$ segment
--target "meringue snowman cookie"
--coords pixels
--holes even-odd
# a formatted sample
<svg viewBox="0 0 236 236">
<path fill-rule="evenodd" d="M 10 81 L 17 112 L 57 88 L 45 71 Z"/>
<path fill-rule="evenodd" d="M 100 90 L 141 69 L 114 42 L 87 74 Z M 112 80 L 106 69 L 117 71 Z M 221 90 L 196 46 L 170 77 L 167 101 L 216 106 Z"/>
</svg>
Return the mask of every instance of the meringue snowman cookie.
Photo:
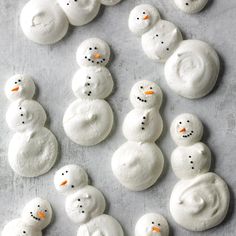
<svg viewBox="0 0 236 236">
<path fill-rule="evenodd" d="M 124 234 L 122 229 L 120 225 L 117 221 L 117 220 L 112 217 L 108 215 L 104 215 L 104 214 L 100 216 L 95 218 L 94 218 L 87 223 L 79 227 L 77 234 L 77 236 L 98 236 L 102 235 L 113 236 L 123 236 Z"/>
<path fill-rule="evenodd" d="M 202 123 L 199 118 L 192 114 L 186 113 L 185 113 L 178 115 L 172 122 L 170 130 L 171 136 L 175 143 L 180 146 L 188 146 L 200 141 L 202 137 L 203 133 L 203 127 Z"/>
<path fill-rule="evenodd" d="M 201 121 L 195 116 L 191 114 L 181 114 L 172 122 L 171 129 L 171 136 L 178 146 L 172 153 L 171 160 L 172 168 L 175 174 L 180 180 L 175 186 L 171 195 L 170 202 L 170 211 L 174 219 L 178 224 L 191 231 L 201 231 L 209 229 L 221 223 L 225 217 L 227 213 L 229 205 L 229 191 L 226 183 L 220 177 L 213 173 L 208 172 L 211 164 L 211 153 L 208 147 L 204 144 L 200 142 L 203 132 L 203 127 Z"/>
<path fill-rule="evenodd" d="M 208 1 L 209 0 L 174 0 L 175 5 L 181 10 L 186 13 L 190 14 L 200 12 L 206 5 Z"/>
<path fill-rule="evenodd" d="M 63 126 L 66 133 L 69 138 L 76 143 L 85 146 L 90 146 L 98 144 L 108 136 L 113 126 L 113 113 L 111 107 L 104 99 L 112 93 L 113 85 L 112 77 L 109 71 L 105 66 L 108 62 L 110 57 L 110 49 L 107 43 L 100 39 L 96 38 L 90 38 L 92 39 L 85 40 L 79 47 L 77 51 L 77 61 L 81 68 L 77 71 L 72 80 L 72 89 L 75 95 L 78 99 L 76 100 L 69 106 L 64 115 L 63 122 Z"/>
<path fill-rule="evenodd" d="M 50 1 L 46 0 L 30 0 L 24 7 L 21 13 L 20 20 L 20 24 L 23 31 L 27 38 L 37 43 L 42 44 L 52 44 L 57 42 L 63 38 L 67 32 L 69 24 L 66 16 L 55 0 Z"/>
<path fill-rule="evenodd" d="M 80 225 L 77 234 L 79 236 L 102 236 L 100 235 L 109 236 L 124 236 L 123 231 L 120 225 L 113 217 L 103 214 L 106 208 L 106 204 L 105 199 L 103 195 L 99 190 L 92 186 L 88 185 L 88 178 L 87 174 L 80 166 L 72 165 L 68 165 L 63 167 L 57 171 L 54 177 L 54 182 L 55 186 L 58 191 L 67 195 L 66 199 L 65 208 L 67 214 L 71 221 Z"/>
<path fill-rule="evenodd" d="M 31 77 L 23 75 L 16 75 L 9 79 L 6 84 L 5 89 L 6 96 L 12 101 L 6 113 L 6 121 L 10 129 L 16 132 L 10 142 L 8 150 L 8 156 L 9 164 L 16 173 L 22 176 L 29 177 L 35 177 L 44 174 L 50 170 L 56 161 L 58 149 L 57 140 L 51 131 L 44 127 L 46 120 L 46 114 L 42 106 L 36 101 L 32 100 L 35 90 L 35 86 Z"/>
<path fill-rule="evenodd" d="M 163 97 L 162 92 L 159 86 L 153 82 L 145 80 L 136 83 L 131 90 L 130 96 L 130 100 L 134 108 L 133 110 L 128 113 L 124 120 L 123 127 L 123 134 L 129 140 L 116 150 L 113 155 L 111 164 L 114 175 L 122 185 L 132 191 L 141 191 L 147 189 L 155 183 L 161 174 L 164 166 L 164 159 L 161 151 L 154 142 L 161 134 L 163 127 L 163 122 L 159 112 Z"/>
<path fill-rule="evenodd" d="M 141 217 L 136 224 L 135 229 L 135 236 L 148 236 L 155 235 L 168 236 L 169 234 L 169 226 L 167 221 L 162 215 L 154 213 L 148 213 Z"/>
<path fill-rule="evenodd" d="M 54 184 L 58 192 L 68 194 L 70 194 L 87 185 L 88 185 L 88 176 L 84 169 L 77 165 L 68 165 L 66 166 L 65 166 L 56 172 L 54 176 Z"/>
<path fill-rule="evenodd" d="M 207 173 L 198 175 L 198 176 L 192 179 L 184 180 L 179 181 L 174 188 L 170 200 L 170 210 L 173 217 L 176 222 L 183 227 L 189 230 L 194 231 L 203 231 L 211 228 L 216 226 L 221 223 L 224 219 L 227 213 L 229 206 L 229 201 L 230 197 L 228 188 L 225 182 L 220 177 L 213 173 Z"/>
<path fill-rule="evenodd" d="M 24 208 L 22 212 L 21 217 L 10 222 L 5 226 L 3 230 L 1 235 L 4 236 L 41 236 L 42 234 L 42 230 L 47 227 L 50 223 L 52 218 L 52 209 L 49 202 L 46 200 L 40 198 L 36 198 L 32 200 L 24 207 Z"/>
<path fill-rule="evenodd" d="M 178 94 L 182 96 L 187 98 L 194 99 L 202 97 L 208 94 L 212 90 L 216 83 L 219 73 L 220 67 L 220 63 L 219 58 L 217 54 L 213 48 L 204 42 L 197 40 L 184 40 L 177 49 L 168 60 L 165 65 L 165 77 L 168 84 L 170 88 Z"/>
</svg>

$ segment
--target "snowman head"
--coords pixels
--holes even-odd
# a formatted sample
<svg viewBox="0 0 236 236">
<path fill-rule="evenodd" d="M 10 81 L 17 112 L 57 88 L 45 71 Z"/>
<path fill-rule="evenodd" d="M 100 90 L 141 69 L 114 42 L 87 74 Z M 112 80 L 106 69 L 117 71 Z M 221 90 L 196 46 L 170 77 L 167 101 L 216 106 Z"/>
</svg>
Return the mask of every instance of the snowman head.
<svg viewBox="0 0 236 236">
<path fill-rule="evenodd" d="M 51 221 L 52 217 L 52 209 L 49 202 L 46 200 L 40 198 L 36 198 L 32 200 L 24 207 L 21 217 L 22 217 L 22 221 L 26 223 L 26 224 L 41 230 L 48 226 Z"/>
<path fill-rule="evenodd" d="M 110 49 L 107 43 L 104 41 L 98 38 L 90 38 L 81 43 L 77 51 L 77 60 L 78 64 L 82 67 L 95 66 L 105 66 L 108 62 L 110 58 Z"/>
<path fill-rule="evenodd" d="M 190 14 L 193 13 L 195 13 L 200 11 L 204 8 L 208 1 L 209 0 L 174 0 L 175 3 L 178 8 L 183 11 Z"/>
<path fill-rule="evenodd" d="M 130 98 L 131 102 L 134 107 L 135 108 L 139 108 L 146 109 L 154 107 L 159 109 L 161 105 L 163 95 L 161 90 L 159 86 L 155 83 L 151 81 L 143 80 L 138 82 L 131 88 Z"/>
<path fill-rule="evenodd" d="M 46 121 L 46 114 L 43 108 L 38 102 L 31 100 L 20 100 L 12 103 L 9 108 L 6 114 L 6 120 L 8 124 L 8 125 L 13 131 L 20 132 L 31 131 L 35 131 L 43 127 Z"/>
<path fill-rule="evenodd" d="M 67 19 L 64 13 L 60 7 L 54 1 L 42 0 L 30 0 L 24 7 L 21 13 L 20 20 L 21 27 L 25 35 L 31 40 L 37 43 L 44 44 L 51 44 L 56 42 L 63 38 L 66 33 L 68 29 L 69 24 Z"/>
<path fill-rule="evenodd" d="M 104 67 L 90 67 L 86 68 L 82 68 L 76 72 L 76 73 L 73 78 L 72 83 L 72 89 L 76 97 L 80 98 L 91 99 L 103 99 L 107 97 L 112 91 L 114 83 L 113 82 L 112 77 L 108 69 Z"/>
<path fill-rule="evenodd" d="M 202 143 L 197 143 L 191 146 L 181 146 L 175 149 L 172 154 L 171 159 L 172 168 L 176 176 L 181 179 L 188 179 L 196 177 L 198 175 L 203 174 L 209 171 L 211 163 L 211 153 L 208 147 Z"/>
<path fill-rule="evenodd" d="M 5 93 L 8 99 L 14 101 L 14 100 L 23 99 L 30 99 L 34 96 L 35 90 L 35 86 L 34 82 L 30 76 L 18 74 L 14 76 L 7 80 L 7 82 L 5 86 Z"/>
<path fill-rule="evenodd" d="M 138 35 L 142 35 L 143 34 L 152 28 L 160 18 L 160 15 L 157 9 L 151 5 L 147 4 L 142 4 L 137 6 L 130 12 L 128 23 L 129 27 L 129 28 L 132 32 Z"/>
<path fill-rule="evenodd" d="M 172 123 L 171 126 L 170 130 L 172 138 L 177 145 L 182 146 L 192 145 L 193 144 L 200 141 L 202 137 L 203 133 L 203 127 L 202 123 L 196 116 L 192 114 L 185 113 L 176 117 Z"/>
<path fill-rule="evenodd" d="M 88 184 L 88 177 L 86 172 L 80 166 L 76 165 L 68 165 L 63 167 L 57 171 L 54 177 L 54 183 L 56 188 L 60 193 L 64 193 L 68 194 L 72 193 L 80 188 L 81 188 Z"/>
<path fill-rule="evenodd" d="M 97 189 L 92 186 L 88 185 L 74 193 L 75 194 L 68 195 L 68 196 L 66 200 L 66 206 L 65 206 L 67 214 L 72 221 L 79 224 L 83 224 L 87 222 L 93 218 L 98 216 L 102 214 L 105 210 L 105 200 L 103 194 Z"/>
<path fill-rule="evenodd" d="M 161 215 L 154 213 L 150 213 L 141 217 L 136 224 L 135 229 L 135 236 L 168 236 L 169 234 L 169 228 L 168 223 L 165 218 Z"/>
</svg>

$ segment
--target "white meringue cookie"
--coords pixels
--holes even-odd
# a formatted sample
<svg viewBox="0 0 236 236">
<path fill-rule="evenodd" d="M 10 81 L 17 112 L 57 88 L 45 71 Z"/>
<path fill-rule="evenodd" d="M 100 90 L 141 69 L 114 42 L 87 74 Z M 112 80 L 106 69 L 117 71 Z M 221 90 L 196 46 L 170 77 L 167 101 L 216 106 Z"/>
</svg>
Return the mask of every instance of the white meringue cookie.
<svg viewBox="0 0 236 236">
<path fill-rule="evenodd" d="M 112 217 L 108 215 L 103 214 L 90 220 L 89 222 L 80 226 L 77 233 L 77 236 L 99 236 L 103 235 L 114 236 L 123 236 L 124 234 L 122 229 L 120 225 L 117 221 L 117 220 Z"/>
<path fill-rule="evenodd" d="M 111 164 L 113 173 L 120 183 L 127 188 L 132 191 L 142 191 L 148 188 L 154 184 L 162 173 L 164 162 L 163 154 L 156 144 L 152 143 L 145 143 L 141 144 L 136 142 L 127 142 L 117 149 L 113 155 Z"/>
<path fill-rule="evenodd" d="M 112 6 L 117 4 L 122 0 L 100 0 L 101 4 L 108 6 Z"/>
<path fill-rule="evenodd" d="M 205 173 L 198 176 L 192 179 L 179 181 L 175 186 L 171 195 L 170 202 L 170 210 L 173 217 L 176 222 L 180 225 L 189 230 L 194 231 L 203 231 L 211 228 L 221 223 L 224 219 L 227 213 L 229 205 L 229 201 L 230 197 L 228 188 L 225 182 L 220 177 L 213 173 Z"/>
<path fill-rule="evenodd" d="M 17 74 L 17 75 L 12 76 L 7 82 L 5 86 L 5 93 L 8 99 L 13 101 L 19 99 L 32 99 L 35 93 L 35 86 L 34 82 L 30 76 L 26 75 Z"/>
<path fill-rule="evenodd" d="M 143 34 L 141 42 L 142 42 L 142 47 L 144 51 L 149 58 L 158 62 L 165 62 L 177 48 L 182 40 L 182 35 L 178 28 L 172 23 L 168 21 L 163 20 L 159 20 L 158 23 L 153 26 L 149 31 L 144 34 Z"/>
<path fill-rule="evenodd" d="M 149 213 L 144 215 L 137 221 L 135 228 L 135 236 L 150 236 L 154 235 L 167 236 L 169 235 L 169 226 L 167 221 L 162 215 L 154 213 Z"/>
<path fill-rule="evenodd" d="M 183 113 L 183 114 L 178 115 L 172 122 L 170 130 L 171 136 L 175 143 L 180 146 L 188 146 L 200 141 L 202 137 L 203 133 L 203 127 L 202 123 L 199 119 L 199 118 L 192 114 L 187 113 Z"/>
<path fill-rule="evenodd" d="M 86 24 L 93 20 L 97 15 L 99 11 L 100 7 L 100 2 L 97 0 L 75 0 L 77 1 L 71 0 L 57 0 L 61 8 L 62 8 L 66 15 L 70 23 L 71 24 L 75 26 L 81 26 Z"/>
<path fill-rule="evenodd" d="M 208 2 L 208 0 L 174 0 L 175 5 L 181 10 L 186 13 L 191 14 L 199 12 L 205 7 Z"/>
<path fill-rule="evenodd" d="M 168 84 L 170 88 L 178 94 L 182 96 L 187 98 L 194 99 L 202 97 L 208 94 L 213 88 L 217 80 L 220 68 L 220 63 L 219 58 L 217 54 L 213 48 L 204 42 L 197 40 L 184 40 L 180 45 L 171 57 L 167 61 L 165 65 L 165 77 Z"/>
<path fill-rule="evenodd" d="M 57 42 L 63 38 L 67 32 L 69 24 L 67 19 L 61 8 L 60 8 L 55 0 L 47 1 L 49 0 L 30 0 L 24 7 L 21 13 L 20 20 L 20 24 L 23 31 L 27 38 L 37 43 L 42 44 L 52 44 Z"/>
<path fill-rule="evenodd" d="M 3 236 L 42 236 L 42 230 L 47 227 L 50 223 L 52 218 L 52 209 L 50 203 L 46 200 L 40 198 L 36 198 L 32 200 L 24 207 L 21 217 L 21 218 L 16 219 L 9 222 L 4 228 L 1 234 Z"/>
</svg>

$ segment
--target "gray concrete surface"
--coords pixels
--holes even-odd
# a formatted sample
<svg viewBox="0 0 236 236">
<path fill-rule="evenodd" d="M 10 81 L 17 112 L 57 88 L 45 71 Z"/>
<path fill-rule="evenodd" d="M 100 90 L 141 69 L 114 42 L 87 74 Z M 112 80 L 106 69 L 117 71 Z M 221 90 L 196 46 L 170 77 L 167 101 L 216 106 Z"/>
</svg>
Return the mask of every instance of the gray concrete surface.
<svg viewBox="0 0 236 236">
<path fill-rule="evenodd" d="M 168 220 L 171 227 L 171 235 L 180 236 L 198 235 L 217 236 L 231 236 L 236 235 L 236 214 L 234 209 L 236 184 L 236 158 L 235 153 L 236 145 L 236 84 L 235 80 L 236 68 L 236 0 L 211 0 L 205 10 L 199 14 L 189 16 L 181 12 L 174 7 L 172 0 L 149 0 L 143 1 L 125 0 L 117 6 L 103 8 L 96 20 L 86 26 L 75 28 L 71 27 L 69 33 L 65 39 L 53 46 L 38 46 L 25 38 L 19 26 L 19 13 L 27 0 L 9 0 L 0 2 L 0 98 L 0 203 L 0 230 L 6 222 L 19 216 L 22 208 L 27 201 L 36 196 L 41 196 L 49 199 L 54 209 L 54 221 L 43 234 L 49 236 L 71 236 L 76 235 L 77 226 L 68 220 L 64 210 L 64 196 L 59 195 L 55 190 L 53 184 L 53 176 L 55 171 L 62 166 L 69 163 L 76 163 L 81 165 L 87 170 L 93 184 L 102 190 L 107 200 L 107 213 L 112 215 L 120 221 L 127 236 L 132 236 L 135 224 L 139 217 L 147 212 L 161 212 Z M 170 137 L 168 127 L 175 116 L 183 112 L 193 112 L 201 118 L 205 126 L 204 142 L 212 149 L 214 161 L 211 169 L 224 178 L 229 185 L 231 192 L 231 203 L 229 212 L 223 224 L 211 230 L 201 233 L 186 232 L 173 221 L 168 208 L 169 198 L 173 187 L 177 180 L 171 169 L 169 160 L 171 152 L 175 146 Z M 217 85 L 212 93 L 203 99 L 192 101 L 179 97 L 167 87 L 163 74 L 163 65 L 154 63 L 145 56 L 141 49 L 140 40 L 130 33 L 127 26 L 127 20 L 129 12 L 137 3 L 152 3 L 159 8 L 163 18 L 172 21 L 179 26 L 186 38 L 200 39 L 210 43 L 219 53 L 221 57 L 221 72 Z M 155 186 L 143 192 L 137 193 L 126 191 L 116 180 L 111 173 L 110 162 L 112 154 L 125 140 L 122 134 L 121 127 L 124 117 L 131 108 L 128 97 L 131 86 L 138 80 L 146 78 L 158 82 L 162 88 L 165 95 L 161 113 L 165 123 L 165 129 L 161 137 L 157 142 L 165 155 L 166 167 L 161 179 Z M 65 109 L 75 98 L 71 89 L 71 79 L 78 67 L 75 58 L 75 50 L 84 39 L 94 36 L 101 37 L 107 41 L 112 47 L 113 56 L 109 68 L 113 75 L 116 86 L 113 93 L 108 99 L 115 113 L 115 125 L 112 133 L 106 141 L 94 147 L 87 148 L 79 146 L 73 143 L 66 137 L 62 127 L 62 119 Z M 33 76 L 37 85 L 38 92 L 36 98 L 46 109 L 48 116 L 48 121 L 47 125 L 56 135 L 60 144 L 60 154 L 56 166 L 47 174 L 41 177 L 32 179 L 21 178 L 13 173 L 7 162 L 7 150 L 9 141 L 13 134 L 8 128 L 5 121 L 5 113 L 9 103 L 4 94 L 4 86 L 6 79 L 16 73 L 26 73 Z"/>
</svg>

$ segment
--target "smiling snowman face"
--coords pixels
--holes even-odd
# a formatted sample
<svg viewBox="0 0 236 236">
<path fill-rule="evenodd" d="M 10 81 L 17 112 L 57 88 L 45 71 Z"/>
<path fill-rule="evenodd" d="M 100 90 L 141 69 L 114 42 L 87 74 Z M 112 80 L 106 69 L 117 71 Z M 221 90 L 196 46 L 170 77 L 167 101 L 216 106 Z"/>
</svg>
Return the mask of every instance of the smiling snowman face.
<svg viewBox="0 0 236 236">
<path fill-rule="evenodd" d="M 21 217 L 22 217 L 22 221 L 38 229 L 43 229 L 47 226 L 48 226 L 51 221 L 52 217 L 52 209 L 48 201 L 44 200 L 40 198 L 35 198 L 28 203 L 23 210 Z"/>
<path fill-rule="evenodd" d="M 21 12 L 20 21 L 21 26 L 24 33 L 29 39 L 37 43 L 42 44 L 50 44 L 54 43 L 58 41 L 64 37 L 68 29 L 69 24 L 67 19 L 65 15 L 58 5 L 55 1 L 41 0 L 30 0 L 25 6 Z"/>
<path fill-rule="evenodd" d="M 107 43 L 104 41 L 100 39 L 96 38 L 90 38 L 81 43 L 77 51 L 77 56 L 76 54 L 78 64 L 82 67 L 93 66 L 104 66 L 108 63 L 110 56 L 110 49 Z"/>
<path fill-rule="evenodd" d="M 160 108 L 162 101 L 163 94 L 159 86 L 155 83 L 150 81 L 145 80 L 137 82 L 131 89 L 130 98 L 131 102 L 134 107 L 135 108 L 139 108 L 146 109 L 154 107 L 159 108 Z"/>
<path fill-rule="evenodd" d="M 201 122 L 196 116 L 191 114 L 186 113 L 180 115 L 175 118 L 171 125 L 170 131 L 171 133 L 172 138 L 177 145 L 184 146 L 192 145 L 193 144 L 200 141 L 202 137 L 203 133 L 203 126 Z"/>
<path fill-rule="evenodd" d="M 54 177 L 54 183 L 57 190 L 58 191 L 62 193 L 71 193 L 78 189 L 79 188 L 81 188 L 88 184 L 88 177 L 86 172 L 80 166 L 74 165 L 68 165 L 63 167 L 57 171 Z"/>
<path fill-rule="evenodd" d="M 192 14 L 190 13 L 196 13 L 202 10 L 206 5 L 208 1 L 209 0 L 174 0 L 175 3 L 178 8 L 186 13 Z"/>
<path fill-rule="evenodd" d="M 86 68 L 84 67 L 77 71 L 73 78 L 72 83 L 72 89 L 76 97 L 80 98 L 91 99 L 103 99 L 107 97 L 112 91 L 113 87 L 113 82 L 111 74 L 107 68 L 105 67 L 95 67 L 97 68 L 92 67 Z"/>
<path fill-rule="evenodd" d="M 172 168 L 176 176 L 181 179 L 188 179 L 193 178 L 201 174 L 203 174 L 209 171 L 211 163 L 211 153 L 209 149 L 205 144 L 201 143 L 197 143 L 191 146 L 181 146 L 175 149 L 172 154 L 171 156 L 171 160 Z"/>
<path fill-rule="evenodd" d="M 159 20 L 157 24 L 146 34 L 142 37 L 142 46 L 144 51 L 149 58 L 158 62 L 165 62 L 178 46 L 179 44 L 182 40 L 182 35 L 178 28 L 172 23 L 168 21 L 163 20 Z"/>
<path fill-rule="evenodd" d="M 13 76 L 7 80 L 5 87 L 5 93 L 8 99 L 13 101 L 19 99 L 30 99 L 34 96 L 35 90 L 35 86 L 34 82 L 31 77 L 26 75 L 21 75 L 20 74 Z"/>
<path fill-rule="evenodd" d="M 43 108 L 38 102 L 31 100 L 19 100 L 21 101 L 16 101 L 11 104 L 6 114 L 6 120 L 8 124 L 9 127 L 13 130 L 17 132 L 31 131 L 35 131 L 43 127 L 46 121 L 46 114 Z"/>
<path fill-rule="evenodd" d="M 130 31 L 138 35 L 142 35 L 153 27 L 154 24 L 160 19 L 160 15 L 156 8 L 150 5 L 146 4 L 142 4 L 137 6 L 130 12 L 128 23 Z"/>
<path fill-rule="evenodd" d="M 105 207 L 105 201 L 104 197 L 100 191 L 95 188 L 91 186 L 85 186 L 85 187 L 79 190 L 73 194 L 69 195 L 68 196 L 66 200 L 66 204 L 65 208 L 68 215 L 71 220 L 76 223 L 83 224 L 87 222 L 91 219 L 100 215 L 104 213 Z"/>
<path fill-rule="evenodd" d="M 60 6 L 63 10 L 68 18 L 70 23 L 75 26 L 80 26 L 88 23 L 94 19 L 97 15 L 100 8 L 100 1 L 98 0 L 57 0 Z"/>
<path fill-rule="evenodd" d="M 169 234 L 169 228 L 168 223 L 164 217 L 158 214 L 153 213 L 149 213 L 141 217 L 138 221 L 135 227 L 135 236 L 168 236 Z"/>
</svg>

